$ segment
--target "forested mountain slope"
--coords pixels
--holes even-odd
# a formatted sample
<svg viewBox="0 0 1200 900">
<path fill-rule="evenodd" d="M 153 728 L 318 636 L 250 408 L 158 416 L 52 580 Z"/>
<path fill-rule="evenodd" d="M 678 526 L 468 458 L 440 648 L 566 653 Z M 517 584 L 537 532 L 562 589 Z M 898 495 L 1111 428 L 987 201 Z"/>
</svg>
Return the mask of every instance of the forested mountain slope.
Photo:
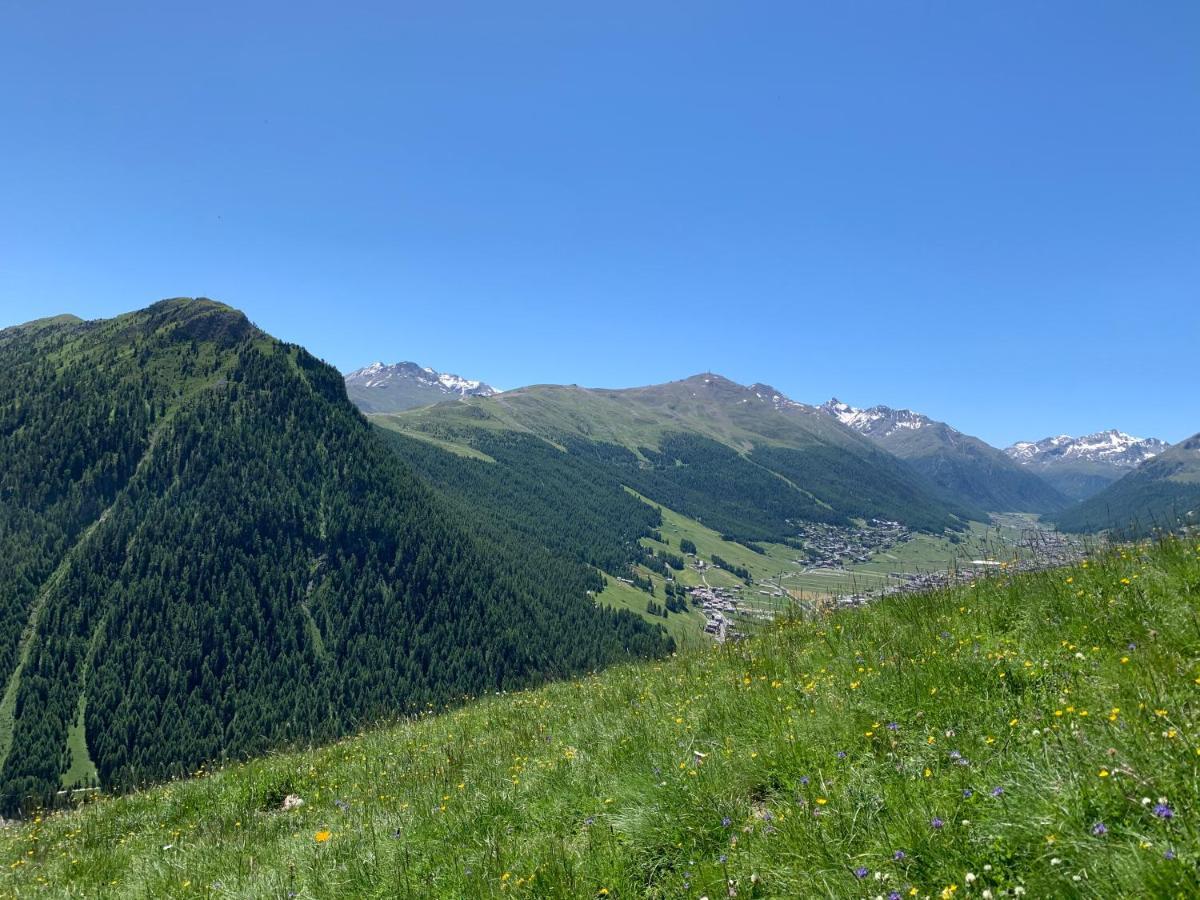
<svg viewBox="0 0 1200 900">
<path fill-rule="evenodd" d="M 666 652 L 670 643 L 638 617 L 599 609 L 579 584 L 565 586 L 490 542 L 485 545 L 383 443 L 347 399 L 341 375 L 303 350 L 267 337 L 235 310 L 206 300 L 172 300 L 116 319 L 84 323 L 66 316 L 0 331 L 0 589 L 0 667 L 6 686 L 0 713 L 0 800 L 5 811 L 91 777 L 115 789 L 190 771 L 202 760 L 253 753 L 286 743 L 329 739 L 367 721 L 529 681 L 534 675 L 565 675 L 619 659 Z"/>
<path fill-rule="evenodd" d="M 991 511 L 1048 513 L 1068 505 L 1069 499 L 1037 473 L 1022 467 L 1002 451 L 975 437 L 912 410 L 876 406 L 869 409 L 856 409 L 834 398 L 821 407 L 825 412 L 874 441 L 889 452 L 906 461 L 962 504 Z"/>
<path fill-rule="evenodd" d="M 788 400 L 765 385 L 746 387 L 710 373 L 663 385 L 627 390 L 584 389 L 573 386 L 537 386 L 396 415 L 372 417 L 380 425 L 452 450 L 490 454 L 488 448 L 503 438 L 510 446 L 519 434 L 586 463 L 615 486 L 623 485 L 742 541 L 785 541 L 795 533 L 793 523 L 804 520 L 845 524 L 855 517 L 896 519 L 920 530 L 939 532 L 984 513 L 953 501 L 914 469 L 813 408 Z"/>
<path fill-rule="evenodd" d="M 1053 519 L 1061 529 L 1082 532 L 1112 529 L 1121 534 L 1143 534 L 1155 529 L 1170 529 L 1182 524 L 1200 525 L 1200 434 L 1197 434 L 1148 459 L 1127 475 L 1088 499 L 1055 515 Z"/>
</svg>

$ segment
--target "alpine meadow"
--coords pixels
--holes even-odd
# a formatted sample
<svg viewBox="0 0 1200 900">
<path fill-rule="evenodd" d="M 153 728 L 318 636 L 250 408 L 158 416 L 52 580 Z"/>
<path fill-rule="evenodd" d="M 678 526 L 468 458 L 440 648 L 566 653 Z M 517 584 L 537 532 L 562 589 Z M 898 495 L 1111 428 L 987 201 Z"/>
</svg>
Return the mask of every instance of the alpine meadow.
<svg viewBox="0 0 1200 900">
<path fill-rule="evenodd" d="M 1200 118 L 1200 4 L 784 2 L 410 3 L 250 0 L 179 4 L 45 0 L 0 5 L 0 571 L 0 898 L 110 900 L 1189 900 L 1200 897 L 1200 307 Z"/>
</svg>

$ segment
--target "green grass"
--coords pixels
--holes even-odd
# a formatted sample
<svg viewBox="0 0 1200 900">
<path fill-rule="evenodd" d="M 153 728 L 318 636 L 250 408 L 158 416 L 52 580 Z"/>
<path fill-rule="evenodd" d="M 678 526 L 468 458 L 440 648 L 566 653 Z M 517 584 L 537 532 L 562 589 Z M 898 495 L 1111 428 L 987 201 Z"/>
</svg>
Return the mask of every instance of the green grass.
<svg viewBox="0 0 1200 900">
<path fill-rule="evenodd" d="M 710 639 L 703 637 L 704 617 L 700 612 L 691 608 L 681 613 L 671 613 L 665 618 L 655 615 L 648 615 L 646 609 L 648 601 L 653 600 L 661 606 L 665 600 L 661 577 L 639 567 L 639 574 L 643 577 L 650 576 L 656 588 L 654 597 L 635 587 L 606 575 L 606 587 L 596 598 L 598 603 L 619 609 L 627 609 L 640 615 L 649 622 L 663 625 L 681 648 L 695 645 Z"/>
<path fill-rule="evenodd" d="M 971 896 L 1023 887 L 1029 897 L 1191 897 L 1200 892 L 1200 609 L 1200 544 L 1194 539 L 1108 553 L 1074 569 L 1002 578 L 935 594 L 891 598 L 864 610 L 780 623 L 741 643 L 692 649 L 656 664 L 633 665 L 519 694 L 483 698 L 455 711 L 365 733 L 325 748 L 270 758 L 0 830 L 0 892 L 9 896 L 408 897 L 726 897 L 780 897 Z M 289 792 L 304 797 L 305 806 L 285 814 L 278 806 Z"/>
<path fill-rule="evenodd" d="M 70 765 L 62 777 L 62 785 L 64 789 L 72 789 L 91 784 L 97 780 L 97 770 L 87 748 L 85 720 L 86 696 L 81 696 L 77 716 L 68 733 L 67 744 L 70 760 Z"/>
<path fill-rule="evenodd" d="M 394 414 L 372 414 L 367 417 L 374 423 L 380 426 L 418 440 L 424 441 L 456 455 L 479 460 L 484 462 L 495 463 L 495 459 L 479 450 L 466 444 L 441 439 L 422 431 L 405 427 L 404 421 Z"/>
</svg>

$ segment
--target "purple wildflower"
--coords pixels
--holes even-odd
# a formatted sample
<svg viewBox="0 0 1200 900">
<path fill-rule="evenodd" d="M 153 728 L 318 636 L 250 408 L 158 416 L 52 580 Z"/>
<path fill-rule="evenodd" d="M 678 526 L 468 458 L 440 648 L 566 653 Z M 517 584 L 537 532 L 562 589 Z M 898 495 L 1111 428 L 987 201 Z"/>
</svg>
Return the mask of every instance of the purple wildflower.
<svg viewBox="0 0 1200 900">
<path fill-rule="evenodd" d="M 806 774 L 799 779 L 802 786 L 806 786 L 810 783 L 810 779 Z"/>
<path fill-rule="evenodd" d="M 724 816 L 721 821 L 722 826 L 726 828 L 730 827 L 732 821 L 730 817 Z"/>
<path fill-rule="evenodd" d="M 899 726 L 896 722 L 892 721 L 887 723 L 886 728 L 891 731 L 895 731 L 899 730 Z"/>
<path fill-rule="evenodd" d="M 1176 855 L 1174 851 L 1169 849 L 1163 853 L 1163 859 L 1170 861 L 1175 859 Z"/>
<path fill-rule="evenodd" d="M 725 864 L 727 861 L 727 854 L 721 854 L 718 859 L 719 864 Z"/>
<path fill-rule="evenodd" d="M 995 797 L 999 797 L 1005 792 L 1002 786 L 997 786 L 990 790 L 991 796 Z"/>
<path fill-rule="evenodd" d="M 906 853 L 902 850 L 896 850 L 893 854 L 893 859 L 896 861 L 903 861 L 906 857 Z"/>
<path fill-rule="evenodd" d="M 838 759 L 842 759 L 846 758 L 847 755 L 845 751 L 838 751 L 836 755 Z"/>
<path fill-rule="evenodd" d="M 1108 832 L 1108 827 L 1102 822 L 1097 822 L 1092 826 L 1091 833 L 1095 836 L 1105 836 Z"/>
<path fill-rule="evenodd" d="M 964 788 L 962 792 L 962 796 L 964 799 L 968 799 L 972 797 L 973 793 L 972 789 L 968 788 Z"/>
<path fill-rule="evenodd" d="M 888 895 L 888 900 L 902 900 L 902 896 L 900 892 L 896 890 L 892 890 Z"/>
<path fill-rule="evenodd" d="M 869 874 L 869 869 L 863 866 L 859 866 L 852 871 L 856 878 L 861 879 L 866 878 Z"/>
<path fill-rule="evenodd" d="M 1173 819 L 1174 815 L 1174 811 L 1167 803 L 1159 802 L 1154 806 L 1153 811 L 1154 815 L 1160 818 L 1168 820 Z"/>
<path fill-rule="evenodd" d="M 944 825 L 944 821 L 939 817 L 934 816 L 931 821 L 931 826 L 935 829 L 941 829 Z"/>
</svg>

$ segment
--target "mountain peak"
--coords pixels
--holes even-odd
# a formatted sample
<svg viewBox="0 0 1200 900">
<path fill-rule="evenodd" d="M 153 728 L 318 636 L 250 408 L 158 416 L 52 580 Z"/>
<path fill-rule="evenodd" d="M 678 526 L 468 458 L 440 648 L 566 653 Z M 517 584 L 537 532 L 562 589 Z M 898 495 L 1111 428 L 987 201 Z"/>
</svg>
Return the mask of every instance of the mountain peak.
<svg viewBox="0 0 1200 900">
<path fill-rule="evenodd" d="M 1010 457 L 1023 465 L 1045 466 L 1068 461 L 1100 462 L 1123 469 L 1133 468 L 1165 450 L 1168 444 L 1156 438 L 1140 438 L 1114 428 L 1079 437 L 1063 434 L 1034 441 L 1017 442 L 1004 450 Z"/>
<path fill-rule="evenodd" d="M 879 405 L 866 409 L 856 408 L 834 397 L 819 407 L 824 412 L 837 419 L 845 425 L 861 433 L 878 437 L 885 437 L 901 429 L 914 430 L 933 424 L 933 419 L 909 409 L 894 409 L 883 405 Z"/>
<path fill-rule="evenodd" d="M 702 372 L 683 379 L 684 383 L 724 386 L 745 387 L 720 374 L 711 372 Z"/>
<path fill-rule="evenodd" d="M 454 399 L 492 396 L 500 392 L 480 380 L 467 379 L 452 373 L 443 373 L 410 361 L 403 361 L 392 364 L 377 361 L 344 376 L 348 395 L 365 413 L 389 413 Z"/>
</svg>

